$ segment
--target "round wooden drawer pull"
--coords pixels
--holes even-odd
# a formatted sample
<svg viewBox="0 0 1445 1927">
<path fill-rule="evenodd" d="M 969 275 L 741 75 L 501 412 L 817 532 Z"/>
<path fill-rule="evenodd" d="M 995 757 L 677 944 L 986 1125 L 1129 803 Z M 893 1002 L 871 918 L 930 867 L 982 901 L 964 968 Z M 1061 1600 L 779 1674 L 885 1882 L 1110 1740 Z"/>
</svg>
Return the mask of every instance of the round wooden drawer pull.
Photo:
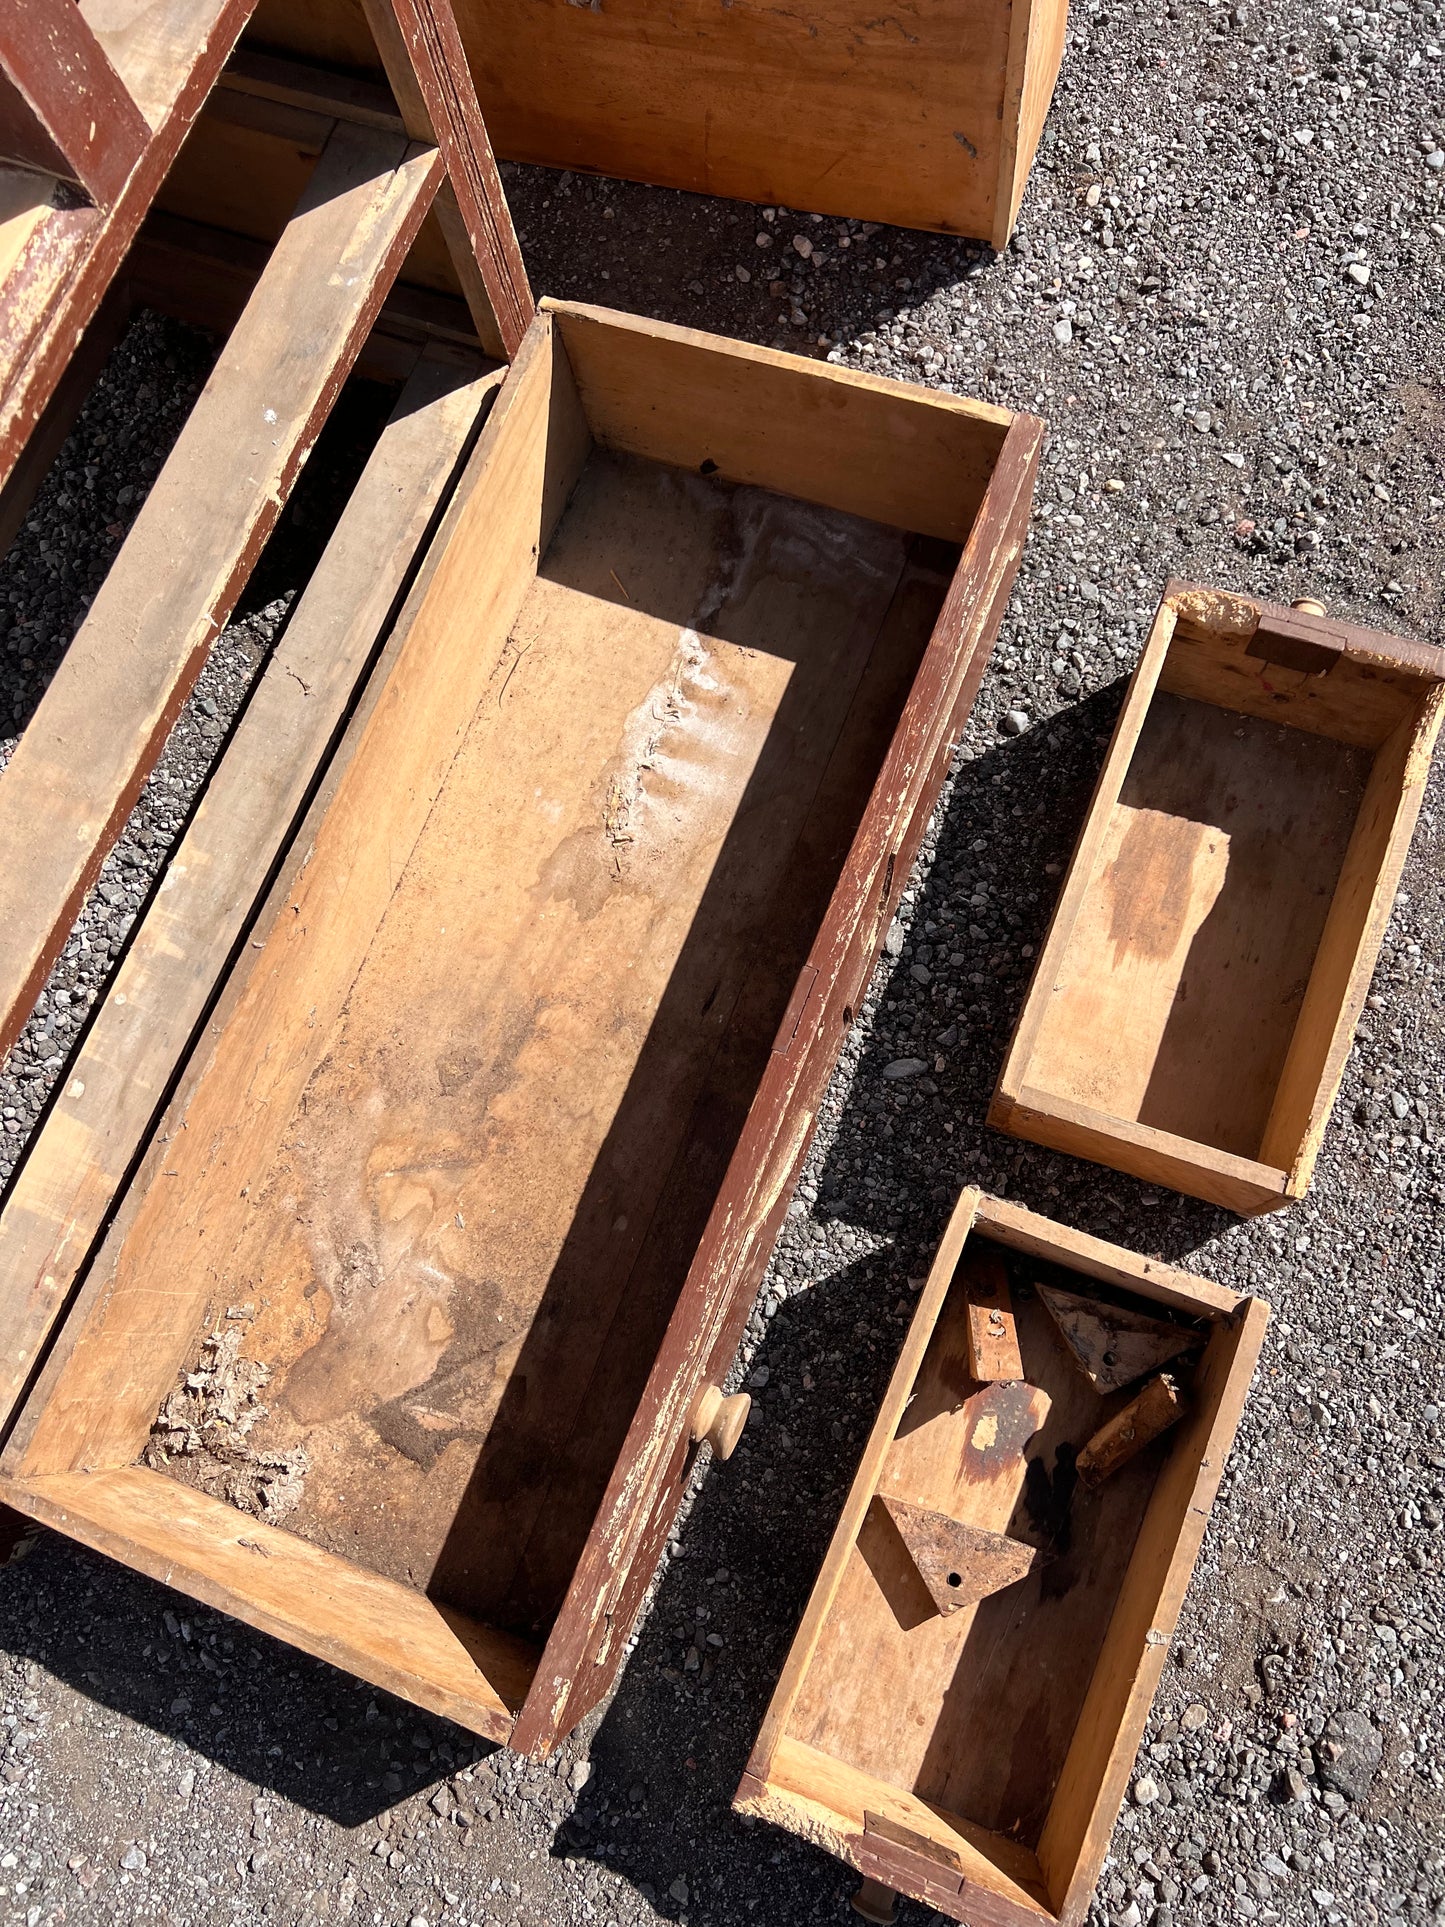
<svg viewBox="0 0 1445 1927">
<path fill-rule="evenodd" d="M 728 1460 L 740 1440 L 750 1412 L 751 1402 L 749 1395 L 742 1393 L 725 1396 L 717 1386 L 709 1385 L 702 1391 L 694 1412 L 691 1427 L 691 1437 L 694 1444 L 707 1443 L 718 1460 Z"/>
<path fill-rule="evenodd" d="M 890 1927 L 896 1916 L 897 1892 L 875 1878 L 865 1876 L 852 1897 L 852 1908 L 861 1917 L 882 1927 Z"/>
</svg>

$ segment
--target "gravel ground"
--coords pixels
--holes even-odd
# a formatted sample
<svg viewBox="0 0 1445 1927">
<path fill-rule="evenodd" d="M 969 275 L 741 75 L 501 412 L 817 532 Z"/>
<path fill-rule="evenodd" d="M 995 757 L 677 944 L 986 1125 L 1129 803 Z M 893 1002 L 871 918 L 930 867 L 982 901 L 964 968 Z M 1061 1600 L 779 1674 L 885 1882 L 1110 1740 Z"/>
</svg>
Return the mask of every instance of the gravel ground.
<svg viewBox="0 0 1445 1927">
<path fill-rule="evenodd" d="M 1313 1191 L 1304 1206 L 1254 1224 L 988 1133 L 984 1111 L 1122 691 L 1167 573 L 1288 598 L 1313 592 L 1342 614 L 1440 639 L 1445 531 L 1445 30 L 1438 10 L 1395 4 L 1332 15 L 1248 4 L 1077 9 L 1060 92 L 1013 247 L 1000 259 L 964 243 L 515 169 L 509 182 L 535 284 L 1040 410 L 1053 426 L 1031 545 L 978 708 L 839 1075 L 748 1336 L 743 1368 L 758 1407 L 735 1461 L 701 1479 L 612 1704 L 546 1768 L 519 1762 L 48 1535 L 0 1575 L 0 1921 L 495 1923 L 838 1921 L 853 1880 L 794 1838 L 734 1819 L 727 1805 L 835 1517 L 935 1238 L 965 1179 L 1270 1299 L 1276 1314 L 1090 1920 L 1171 1923 L 1445 1919 L 1445 1726 L 1442 1722 L 1442 1178 L 1436 1173 L 1445 910 L 1436 776 Z M 205 366 L 196 338 L 147 320 L 127 340 L 0 577 L 0 713 L 21 721 L 103 567 Z M 0 1092 L 7 1145 L 19 1147 L 163 848 L 301 577 L 282 561 L 218 654 Z M 931 1067 L 911 1080 L 882 1075 L 905 1056 Z"/>
</svg>

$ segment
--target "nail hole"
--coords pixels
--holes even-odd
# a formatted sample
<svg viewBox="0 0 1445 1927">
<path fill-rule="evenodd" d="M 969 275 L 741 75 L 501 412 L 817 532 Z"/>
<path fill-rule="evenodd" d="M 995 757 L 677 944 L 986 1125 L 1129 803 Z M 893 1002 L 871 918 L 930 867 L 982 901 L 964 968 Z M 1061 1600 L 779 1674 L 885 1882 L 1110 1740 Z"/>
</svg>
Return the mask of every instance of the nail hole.
<svg viewBox="0 0 1445 1927">
<path fill-rule="evenodd" d="M 952 1588 L 956 1588 L 962 1585 L 961 1576 L 958 1572 L 950 1572 L 947 1576 L 947 1584 Z"/>
<path fill-rule="evenodd" d="M 706 458 L 699 465 L 699 472 L 705 475 L 710 475 L 717 472 L 718 464 L 710 458 Z"/>
</svg>

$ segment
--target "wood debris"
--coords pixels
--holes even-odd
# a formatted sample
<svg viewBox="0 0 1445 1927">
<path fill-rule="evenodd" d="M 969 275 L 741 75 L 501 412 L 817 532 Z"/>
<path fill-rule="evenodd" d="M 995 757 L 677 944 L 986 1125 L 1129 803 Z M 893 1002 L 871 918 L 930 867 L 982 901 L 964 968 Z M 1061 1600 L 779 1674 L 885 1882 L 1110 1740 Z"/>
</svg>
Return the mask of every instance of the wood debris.
<svg viewBox="0 0 1445 1927">
<path fill-rule="evenodd" d="M 1170 1427 L 1188 1410 L 1188 1401 L 1175 1379 L 1170 1374 L 1161 1374 L 1146 1385 L 1140 1393 L 1094 1434 L 1079 1454 L 1076 1467 L 1081 1483 L 1095 1488 Z"/>
<path fill-rule="evenodd" d="M 981 1382 L 1020 1381 L 1025 1377 L 1018 1341 L 1006 1268 L 997 1251 L 971 1246 L 965 1253 L 963 1264 L 967 1311 L 967 1335 L 970 1373 Z"/>
<path fill-rule="evenodd" d="M 949 1614 L 1006 1588 L 1026 1576 L 1042 1558 L 1036 1548 L 1001 1533 L 984 1530 L 938 1512 L 880 1493 L 879 1499 L 895 1525 L 940 1613 Z"/>
<path fill-rule="evenodd" d="M 203 1340 L 198 1361 L 166 1399 L 152 1427 L 143 1462 L 154 1470 L 167 1471 L 252 1515 L 279 1522 L 293 1512 L 301 1502 L 309 1462 L 304 1449 L 260 1452 L 248 1444 L 248 1435 L 270 1410 L 258 1397 L 272 1373 L 264 1362 L 242 1356 L 241 1345 L 252 1307 L 231 1307 L 223 1324 Z"/>
<path fill-rule="evenodd" d="M 1116 1391 L 1203 1344 L 1198 1331 L 1040 1283 L 1035 1289 L 1082 1369 L 1100 1393 Z"/>
</svg>

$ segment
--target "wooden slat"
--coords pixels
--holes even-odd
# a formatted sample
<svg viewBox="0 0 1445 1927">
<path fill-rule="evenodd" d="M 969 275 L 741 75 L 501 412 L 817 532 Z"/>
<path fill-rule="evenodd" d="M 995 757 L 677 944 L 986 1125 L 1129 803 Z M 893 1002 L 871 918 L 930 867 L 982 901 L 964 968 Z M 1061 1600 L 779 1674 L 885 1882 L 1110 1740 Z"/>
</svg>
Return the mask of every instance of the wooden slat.
<svg viewBox="0 0 1445 1927">
<path fill-rule="evenodd" d="M 536 308 L 450 0 L 361 0 L 407 129 L 414 139 L 434 138 L 445 157 L 448 179 L 437 199 L 437 216 L 486 351 L 514 358 Z"/>
<path fill-rule="evenodd" d="M 246 46 L 236 49 L 220 79 L 219 90 L 242 94 L 396 132 L 410 132 L 389 89 L 376 81 L 348 73 L 342 74 Z"/>
<path fill-rule="evenodd" d="M 6 479 L 120 264 L 136 230 L 253 7 L 256 0 L 169 0 L 162 8 L 143 0 L 89 0 L 80 10 L 154 133 L 111 206 L 104 209 L 43 208 L 24 249 L 0 252 L 0 485 Z"/>
<path fill-rule="evenodd" d="M 337 129 L 240 322 L 0 782 L 0 845 L 9 859 L 0 881 L 0 1050 L 13 1043 L 86 892 L 120 828 L 276 518 L 430 203 L 442 169 L 436 150 L 411 151 L 396 137 L 347 125 Z"/>
<path fill-rule="evenodd" d="M 4 157 L 72 180 L 101 205 L 115 200 L 151 138 L 148 125 L 74 0 L 8 0 L 0 14 L 0 150 Z"/>
<path fill-rule="evenodd" d="M 432 523 L 502 376 L 453 351 L 432 351 L 409 381 L 179 847 L 58 1097 L 0 1214 L 0 1434 L 144 1136 L 304 801 L 313 777 L 410 574 Z"/>
</svg>

